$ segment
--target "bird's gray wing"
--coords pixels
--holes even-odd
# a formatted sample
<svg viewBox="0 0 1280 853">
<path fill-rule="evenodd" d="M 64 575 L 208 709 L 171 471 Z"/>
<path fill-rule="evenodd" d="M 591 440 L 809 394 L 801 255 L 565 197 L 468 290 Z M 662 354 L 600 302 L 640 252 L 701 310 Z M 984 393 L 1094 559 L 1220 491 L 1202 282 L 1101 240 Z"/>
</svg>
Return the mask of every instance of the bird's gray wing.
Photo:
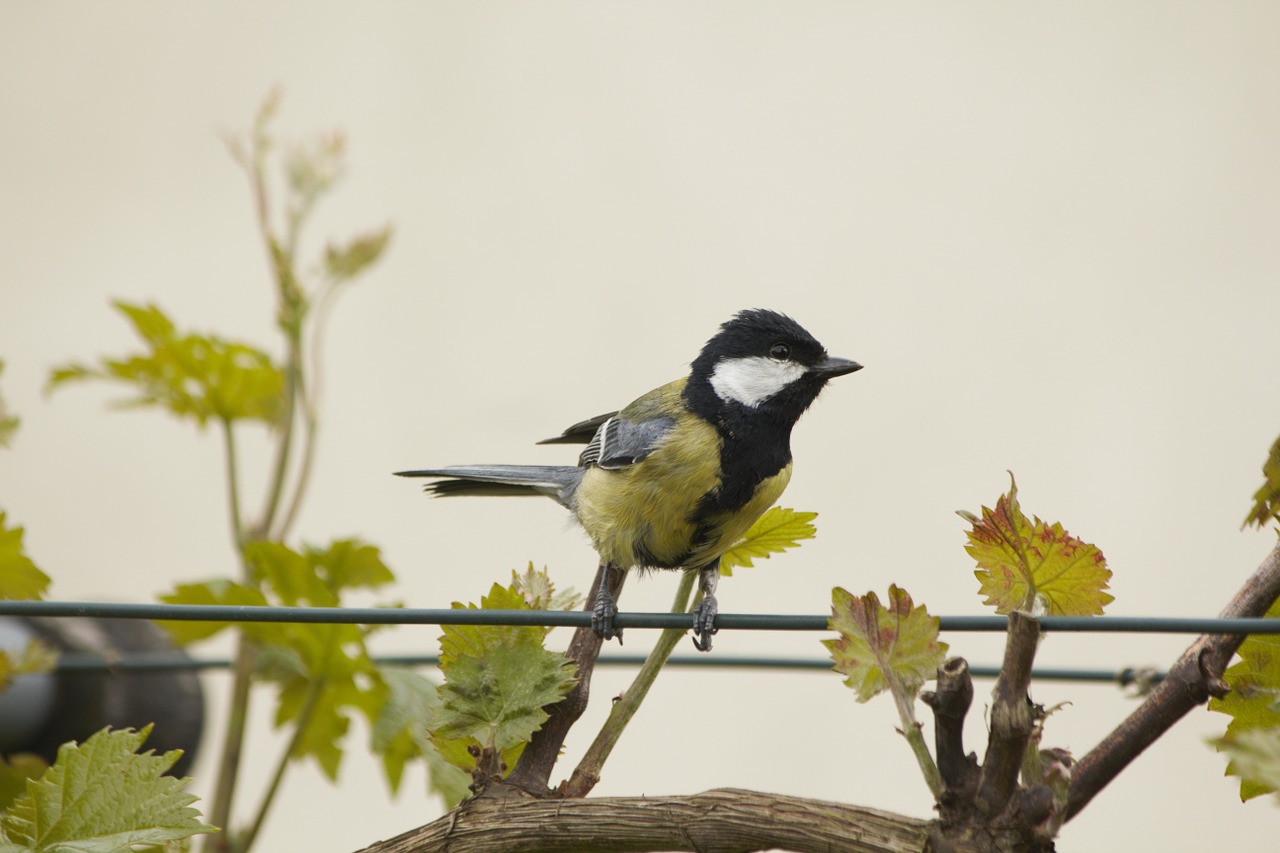
<svg viewBox="0 0 1280 853">
<path fill-rule="evenodd" d="M 662 416 L 634 421 L 615 415 L 602 422 L 588 445 L 579 458 L 579 466 L 586 467 L 594 465 L 606 470 L 618 470 L 642 461 L 656 449 L 675 425 L 674 417 Z"/>
<path fill-rule="evenodd" d="M 560 435 L 537 442 L 539 444 L 588 444 L 597 433 L 599 428 L 604 422 L 618 414 L 615 410 L 577 423 L 565 429 Z"/>
</svg>

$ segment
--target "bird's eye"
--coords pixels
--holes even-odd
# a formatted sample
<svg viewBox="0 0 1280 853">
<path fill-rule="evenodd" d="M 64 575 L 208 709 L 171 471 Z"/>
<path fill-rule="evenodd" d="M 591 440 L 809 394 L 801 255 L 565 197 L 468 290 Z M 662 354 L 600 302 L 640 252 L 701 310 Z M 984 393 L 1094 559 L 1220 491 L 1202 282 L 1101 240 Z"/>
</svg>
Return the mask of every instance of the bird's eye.
<svg viewBox="0 0 1280 853">
<path fill-rule="evenodd" d="M 769 356 L 774 359 L 781 361 L 789 359 L 791 354 L 790 349 L 786 344 L 780 343 L 775 343 L 770 347 Z"/>
</svg>

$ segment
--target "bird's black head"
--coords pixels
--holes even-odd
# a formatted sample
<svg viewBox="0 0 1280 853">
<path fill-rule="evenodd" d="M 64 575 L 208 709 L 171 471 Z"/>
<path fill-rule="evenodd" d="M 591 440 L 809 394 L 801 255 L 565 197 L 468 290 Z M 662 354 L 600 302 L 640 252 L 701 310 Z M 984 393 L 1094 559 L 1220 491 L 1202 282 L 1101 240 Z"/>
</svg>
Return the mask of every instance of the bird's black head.
<svg viewBox="0 0 1280 853">
<path fill-rule="evenodd" d="M 686 395 L 696 410 L 707 416 L 713 410 L 743 408 L 773 415 L 789 423 L 794 423 L 813 401 L 830 378 L 858 370 L 862 366 L 850 360 L 829 357 L 824 347 L 798 323 L 783 314 L 763 309 L 749 309 L 741 312 L 721 326 L 720 331 L 708 341 L 693 364 Z"/>
</svg>

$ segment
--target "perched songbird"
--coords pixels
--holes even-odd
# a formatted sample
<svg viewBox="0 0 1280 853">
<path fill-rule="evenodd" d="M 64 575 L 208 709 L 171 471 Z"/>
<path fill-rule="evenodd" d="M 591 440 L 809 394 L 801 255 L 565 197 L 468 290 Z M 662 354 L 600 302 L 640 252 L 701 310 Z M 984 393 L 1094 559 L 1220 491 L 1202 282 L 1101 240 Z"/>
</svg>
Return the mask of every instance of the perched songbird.
<svg viewBox="0 0 1280 853">
<path fill-rule="evenodd" d="M 437 496 L 474 495 L 546 495 L 569 509 L 591 539 L 605 568 L 593 604 L 593 629 L 607 640 L 621 633 L 612 623 L 617 609 L 610 587 L 610 574 L 635 568 L 698 570 L 703 597 L 694 614 L 695 647 L 709 651 L 718 606 L 714 595 L 722 556 L 781 495 L 791 476 L 790 432 L 830 378 L 860 370 L 858 362 L 828 356 L 823 346 L 795 321 L 772 310 L 745 310 L 723 324 L 694 361 L 688 377 L 660 387 L 620 410 L 579 423 L 543 443 L 587 443 L 576 466 L 472 465 L 398 472 L 400 476 L 443 478 L 425 488 Z"/>
</svg>

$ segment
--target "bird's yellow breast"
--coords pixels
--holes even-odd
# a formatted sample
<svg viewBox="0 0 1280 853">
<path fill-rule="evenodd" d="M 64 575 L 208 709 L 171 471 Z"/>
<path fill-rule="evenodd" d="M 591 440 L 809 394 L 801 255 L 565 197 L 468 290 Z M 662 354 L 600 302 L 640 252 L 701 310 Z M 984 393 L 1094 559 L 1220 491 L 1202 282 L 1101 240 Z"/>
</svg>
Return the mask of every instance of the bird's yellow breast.
<svg viewBox="0 0 1280 853">
<path fill-rule="evenodd" d="M 749 526 L 779 498 L 790 479 L 791 464 L 764 480 L 745 506 L 697 520 L 694 515 L 705 494 L 719 486 L 721 440 L 714 427 L 698 417 L 681 418 L 652 453 L 641 462 L 618 470 L 588 468 L 574 498 L 576 516 L 603 559 L 620 567 L 697 568 L 717 558 L 745 533 Z M 683 381 L 658 390 L 650 397 L 678 397 Z M 678 405 L 678 398 L 660 402 Z M 649 407 L 660 400 L 647 400 Z"/>
</svg>

